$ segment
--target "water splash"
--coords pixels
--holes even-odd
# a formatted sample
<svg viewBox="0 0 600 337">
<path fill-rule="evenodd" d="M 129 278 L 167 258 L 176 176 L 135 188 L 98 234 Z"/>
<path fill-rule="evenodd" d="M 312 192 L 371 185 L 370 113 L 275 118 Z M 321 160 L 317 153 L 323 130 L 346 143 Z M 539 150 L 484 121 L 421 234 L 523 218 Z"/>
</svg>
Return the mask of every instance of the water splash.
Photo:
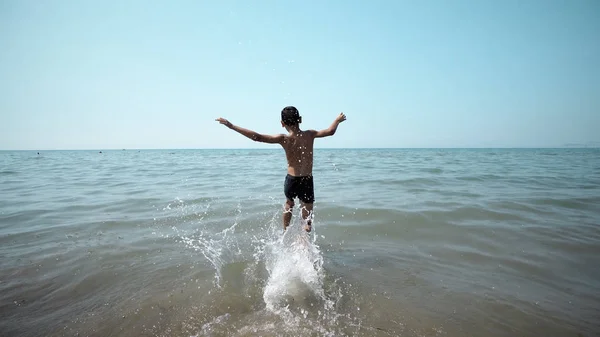
<svg viewBox="0 0 600 337">
<path fill-rule="evenodd" d="M 266 263 L 266 268 L 269 274 L 264 293 L 264 299 L 268 309 L 276 312 L 282 307 L 277 304 L 290 295 L 295 300 L 312 295 L 316 296 L 320 299 L 325 299 L 323 288 L 324 271 L 322 266 L 323 260 L 319 247 L 311 242 L 309 236 L 302 228 L 303 226 L 292 224 L 280 239 L 269 242 L 267 246 Z"/>
<path fill-rule="evenodd" d="M 190 236 L 181 236 L 181 242 L 200 253 L 214 268 L 216 289 L 213 293 L 216 299 L 228 296 L 231 291 L 238 292 L 248 299 L 246 305 L 250 305 L 255 309 L 250 317 L 237 315 L 232 307 L 224 317 L 222 312 L 221 317 L 227 319 L 229 327 L 236 322 L 238 331 L 260 331 L 264 334 L 285 332 L 299 334 L 340 335 L 338 320 L 342 315 L 336 312 L 336 305 L 343 296 L 343 291 L 335 282 L 327 281 L 326 272 L 323 266 L 324 258 L 317 241 L 317 236 L 314 231 L 309 234 L 305 232 L 300 208 L 294 210 L 293 222 L 283 234 L 281 224 L 281 213 L 277 212 L 261 226 L 260 234 L 248 235 L 247 227 L 250 220 L 241 220 L 237 217 L 231 225 L 216 233 L 205 228 Z M 243 274 L 230 275 L 229 270 L 243 264 Z M 223 286 L 229 282 L 239 284 L 246 289 L 230 289 Z M 221 320 L 210 323 L 210 328 L 217 330 Z"/>
<path fill-rule="evenodd" d="M 215 270 L 215 278 L 214 283 L 217 288 L 222 288 L 222 267 L 228 262 L 232 262 L 226 260 L 228 255 L 240 255 L 241 253 L 236 237 L 234 236 L 241 212 L 241 206 L 239 203 L 236 209 L 236 218 L 232 225 L 216 233 L 201 230 L 200 232 L 192 236 L 181 236 L 181 241 L 189 247 L 200 253 L 211 263 Z M 176 227 L 172 228 L 177 231 Z"/>
<path fill-rule="evenodd" d="M 265 266 L 268 272 L 268 276 L 263 294 L 266 310 L 280 317 L 288 330 L 306 327 L 306 322 L 311 322 L 312 326 L 320 328 L 322 334 L 328 330 L 320 324 L 324 322 L 326 326 L 335 326 L 338 316 L 335 310 L 335 302 L 337 298 L 328 296 L 325 290 L 325 271 L 323 267 L 323 256 L 316 242 L 316 237 L 314 233 L 309 235 L 304 230 L 304 221 L 298 220 L 293 223 L 280 238 L 268 243 L 265 256 L 266 262 Z M 298 214 L 295 219 L 301 219 Z"/>
</svg>

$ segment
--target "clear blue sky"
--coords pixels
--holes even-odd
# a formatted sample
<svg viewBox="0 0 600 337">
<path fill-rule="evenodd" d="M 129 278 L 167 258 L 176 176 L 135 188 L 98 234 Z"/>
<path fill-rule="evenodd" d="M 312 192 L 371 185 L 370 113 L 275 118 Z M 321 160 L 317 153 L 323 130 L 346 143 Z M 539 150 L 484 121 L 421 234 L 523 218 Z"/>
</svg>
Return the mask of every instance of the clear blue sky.
<svg viewBox="0 0 600 337">
<path fill-rule="evenodd" d="M 221 115 L 234 123 L 264 133 L 281 133 L 280 112 L 285 105 L 296 105 L 304 118 L 303 128 L 326 128 L 341 110 L 349 117 L 334 137 L 320 140 L 317 147 L 465 147 L 560 146 L 566 143 L 600 142 L 600 0 L 539 0 L 364 1 L 352 0 L 322 1 L 154 1 L 0 0 L 0 149 L 217 148 L 275 147 L 253 142 L 213 121 Z"/>
</svg>

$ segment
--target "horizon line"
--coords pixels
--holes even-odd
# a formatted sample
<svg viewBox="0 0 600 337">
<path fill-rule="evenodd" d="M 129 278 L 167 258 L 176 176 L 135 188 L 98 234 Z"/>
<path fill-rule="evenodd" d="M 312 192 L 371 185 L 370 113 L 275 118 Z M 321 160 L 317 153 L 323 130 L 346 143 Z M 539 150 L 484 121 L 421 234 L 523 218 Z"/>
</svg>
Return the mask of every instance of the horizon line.
<svg viewBox="0 0 600 337">
<path fill-rule="evenodd" d="M 566 145 L 564 146 L 514 146 L 506 147 L 496 146 L 488 147 L 484 146 L 478 147 L 314 147 L 315 150 L 374 150 L 387 149 L 391 150 L 412 149 L 449 149 L 447 150 L 454 149 L 591 149 L 600 148 L 600 145 L 596 145 L 584 146 L 586 145 L 570 146 Z M 29 152 L 52 151 L 154 151 L 177 150 L 278 150 L 281 148 L 265 147 L 260 147 L 238 148 L 234 147 L 214 148 L 205 147 L 193 148 L 188 148 L 79 148 L 81 149 L 73 148 L 41 149 L 0 149 L 0 152 Z"/>
</svg>

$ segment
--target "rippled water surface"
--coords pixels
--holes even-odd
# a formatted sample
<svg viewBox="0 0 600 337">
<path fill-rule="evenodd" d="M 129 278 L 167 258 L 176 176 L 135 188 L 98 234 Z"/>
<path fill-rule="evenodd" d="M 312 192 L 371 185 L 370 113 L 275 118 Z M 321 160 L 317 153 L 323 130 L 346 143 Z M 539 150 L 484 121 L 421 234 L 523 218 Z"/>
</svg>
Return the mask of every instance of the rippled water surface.
<svg viewBox="0 0 600 337">
<path fill-rule="evenodd" d="M 0 336 L 589 336 L 600 336 L 600 149 L 355 150 L 316 149 L 314 171 L 316 195 L 314 232 L 308 237 L 301 232 L 297 215 L 288 233 L 282 236 L 281 215 L 286 164 L 282 149 L 259 150 L 55 151 L 39 152 L 0 152 Z"/>
</svg>

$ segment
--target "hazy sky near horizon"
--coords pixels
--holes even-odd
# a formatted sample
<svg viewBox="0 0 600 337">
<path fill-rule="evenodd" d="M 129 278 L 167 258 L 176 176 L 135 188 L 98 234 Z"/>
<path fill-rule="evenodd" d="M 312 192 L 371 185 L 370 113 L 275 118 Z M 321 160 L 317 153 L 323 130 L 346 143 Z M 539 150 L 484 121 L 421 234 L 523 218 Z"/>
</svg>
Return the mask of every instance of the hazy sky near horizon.
<svg viewBox="0 0 600 337">
<path fill-rule="evenodd" d="M 213 121 L 222 116 L 239 125 L 264 133 L 284 133 L 279 122 L 282 107 L 295 104 L 303 117 L 303 128 L 318 129 L 327 127 L 342 110 L 348 117 L 334 137 L 318 140 L 317 147 L 540 147 L 600 141 L 600 1 L 592 0 L 462 1 L 358 1 L 350 0 L 310 1 L 183 1 L 146 1 L 10 0 L 0 2 L 0 149 L 215 148 L 265 148 L 277 146 L 255 143 Z"/>
</svg>

